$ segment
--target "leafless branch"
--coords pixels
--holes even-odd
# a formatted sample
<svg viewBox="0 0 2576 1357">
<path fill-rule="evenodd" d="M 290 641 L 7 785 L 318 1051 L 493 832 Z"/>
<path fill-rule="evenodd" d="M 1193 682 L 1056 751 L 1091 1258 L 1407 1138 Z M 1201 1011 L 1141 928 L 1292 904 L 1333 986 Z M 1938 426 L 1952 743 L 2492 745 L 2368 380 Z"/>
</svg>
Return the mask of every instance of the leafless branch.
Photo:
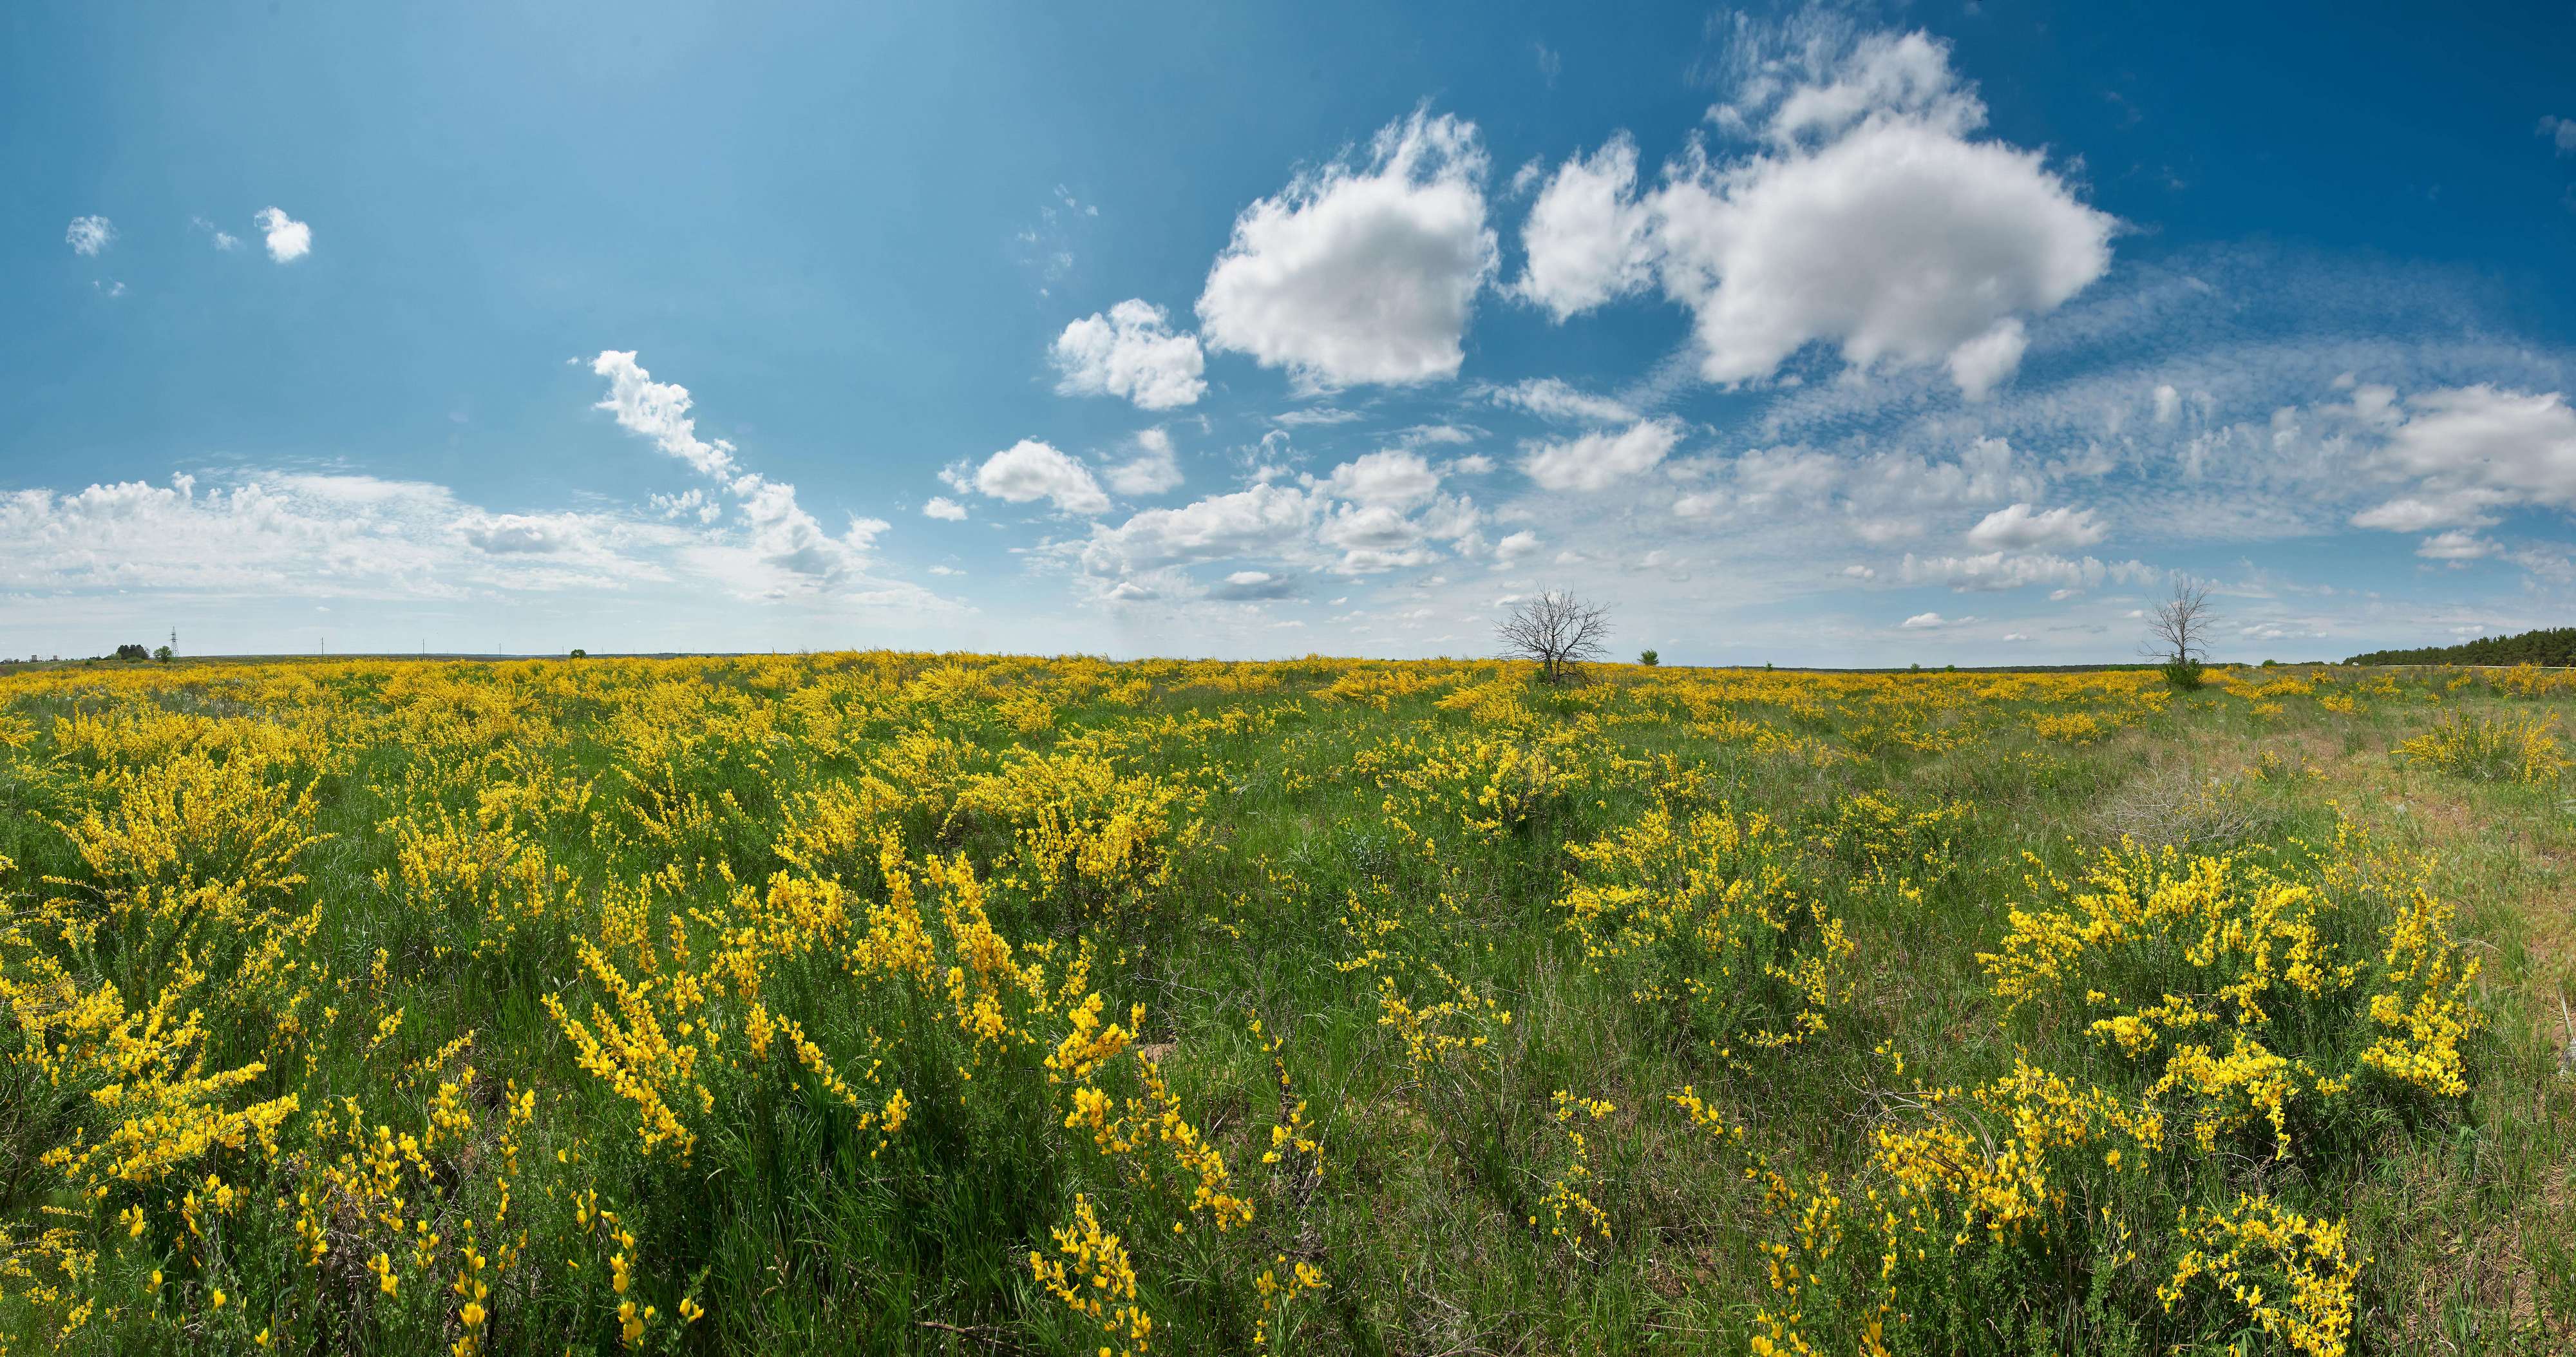
<svg viewBox="0 0 2576 1357">
<path fill-rule="evenodd" d="M 1582 665 L 1601 659 L 1606 653 L 1606 639 L 1610 631 L 1606 607 L 1590 605 L 1563 591 L 1550 591 L 1520 602 L 1496 628 L 1504 656 L 1537 661 L 1547 682 L 1558 685 L 1579 679 Z"/>
<path fill-rule="evenodd" d="M 2148 640 L 2140 648 L 2147 657 L 2177 663 L 2197 662 L 2207 656 L 2207 634 L 2216 619 L 2205 585 L 2177 577 L 2167 598 L 2156 603 L 2147 613 Z"/>
</svg>

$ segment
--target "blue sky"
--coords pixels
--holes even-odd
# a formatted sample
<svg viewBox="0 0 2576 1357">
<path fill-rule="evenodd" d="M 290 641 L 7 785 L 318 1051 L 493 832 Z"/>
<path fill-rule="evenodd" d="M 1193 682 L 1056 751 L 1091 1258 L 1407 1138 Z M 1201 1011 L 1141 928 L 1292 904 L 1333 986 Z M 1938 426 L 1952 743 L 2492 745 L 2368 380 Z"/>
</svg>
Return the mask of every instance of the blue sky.
<svg viewBox="0 0 2576 1357">
<path fill-rule="evenodd" d="M 0 653 L 88 654 L 171 630 L 194 652 L 915 647 L 1127 655 L 1478 654 L 1514 598 L 1564 587 L 1614 604 L 1620 647 L 1708 663 L 2038 663 L 2128 657 L 2142 604 L 2179 572 L 2216 590 L 2222 658 L 2312 658 L 2570 621 L 2576 574 L 2576 35 L 2571 10 L 1960 5 L 1729 10 L 1568 6 L 715 6 L 12 6 L 0 29 L 0 314 Z"/>
</svg>

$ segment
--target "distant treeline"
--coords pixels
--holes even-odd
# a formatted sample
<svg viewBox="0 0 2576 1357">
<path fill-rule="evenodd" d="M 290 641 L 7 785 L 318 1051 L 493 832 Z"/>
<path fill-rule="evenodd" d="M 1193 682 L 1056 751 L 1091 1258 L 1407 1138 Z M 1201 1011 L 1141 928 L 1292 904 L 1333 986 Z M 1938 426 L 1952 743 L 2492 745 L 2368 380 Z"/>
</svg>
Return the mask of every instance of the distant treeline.
<svg viewBox="0 0 2576 1357">
<path fill-rule="evenodd" d="M 2346 663 L 2361 665 L 2416 664 L 2535 665 L 2556 666 L 2576 665 L 2576 627 L 2535 630 L 2512 636 L 2483 638 L 2455 645 L 2404 650 L 2386 650 L 2355 656 Z"/>
</svg>

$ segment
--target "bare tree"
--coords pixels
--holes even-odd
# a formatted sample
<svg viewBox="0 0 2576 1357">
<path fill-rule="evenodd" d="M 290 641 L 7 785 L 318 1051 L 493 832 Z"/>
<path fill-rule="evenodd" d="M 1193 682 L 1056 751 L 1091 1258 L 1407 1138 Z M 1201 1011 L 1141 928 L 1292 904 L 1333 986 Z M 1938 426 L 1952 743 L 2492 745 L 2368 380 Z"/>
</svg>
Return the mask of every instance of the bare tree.
<svg viewBox="0 0 2576 1357">
<path fill-rule="evenodd" d="M 1577 680 L 1583 664 L 1601 659 L 1606 653 L 1605 641 L 1609 631 L 1606 607 L 1590 605 L 1563 591 L 1550 591 L 1520 602 L 1496 628 L 1506 657 L 1533 660 L 1540 665 L 1544 679 L 1553 685 Z"/>
<path fill-rule="evenodd" d="M 2207 655 L 2207 633 L 2216 621 L 2206 586 L 2177 576 L 2167 597 L 2154 605 L 2147 613 L 2148 641 L 2141 647 L 2144 654 L 2180 666 L 2195 665 Z"/>
</svg>

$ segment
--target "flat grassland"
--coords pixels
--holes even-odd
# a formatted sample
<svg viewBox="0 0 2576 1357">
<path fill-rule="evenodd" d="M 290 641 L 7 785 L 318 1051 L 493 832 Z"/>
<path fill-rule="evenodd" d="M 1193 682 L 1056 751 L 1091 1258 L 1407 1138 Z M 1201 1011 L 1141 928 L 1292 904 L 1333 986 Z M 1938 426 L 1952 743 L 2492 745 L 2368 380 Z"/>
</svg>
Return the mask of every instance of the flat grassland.
<svg viewBox="0 0 2576 1357">
<path fill-rule="evenodd" d="M 21 1351 L 1210 1353 L 2544 1351 L 2576 1346 L 2576 1086 L 2561 1062 L 2576 937 L 2576 807 L 2558 740 L 2576 680 L 2530 671 L 2219 670 L 2195 693 L 2146 672 L 1848 675 L 1607 667 L 1561 691 L 1501 662 L 1135 663 L 870 653 L 721 659 L 66 666 L 0 676 L 0 1331 Z"/>
</svg>

